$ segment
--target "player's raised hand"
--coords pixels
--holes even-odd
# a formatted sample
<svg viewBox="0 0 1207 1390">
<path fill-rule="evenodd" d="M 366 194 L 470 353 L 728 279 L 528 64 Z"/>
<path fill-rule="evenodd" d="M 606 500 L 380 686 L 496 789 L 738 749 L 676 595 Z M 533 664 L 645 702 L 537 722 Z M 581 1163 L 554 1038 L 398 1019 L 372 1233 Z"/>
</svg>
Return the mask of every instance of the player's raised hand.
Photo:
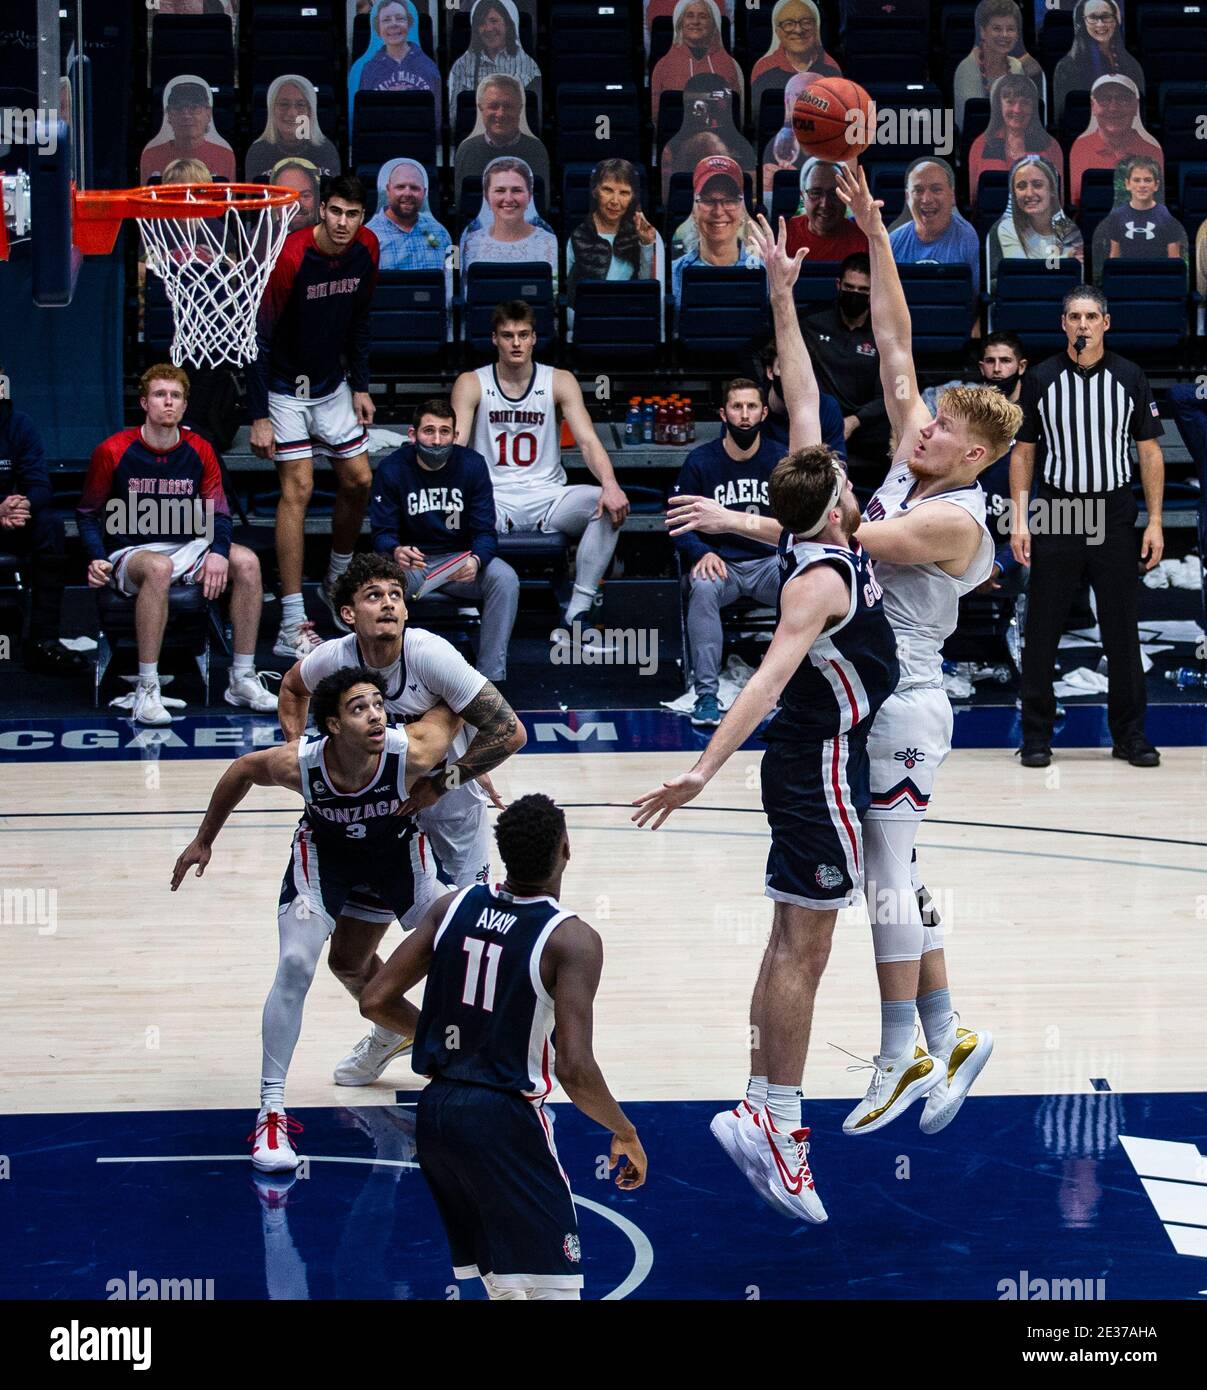
<svg viewBox="0 0 1207 1390">
<path fill-rule="evenodd" d="M 648 1159 L 637 1135 L 634 1131 L 627 1139 L 613 1133 L 607 1168 L 612 1171 L 620 1160 L 625 1160 L 616 1179 L 616 1186 L 624 1190 L 631 1190 L 643 1185 L 648 1168 Z"/>
<path fill-rule="evenodd" d="M 788 255 L 786 244 L 787 237 L 785 220 L 781 217 L 778 224 L 778 232 L 773 232 L 765 216 L 761 213 L 748 224 L 748 235 L 764 265 L 771 295 L 789 293 L 798 278 L 801 264 L 807 252 L 807 248 L 800 248 L 793 257 Z"/>
<path fill-rule="evenodd" d="M 171 891 L 176 892 L 190 868 L 196 865 L 196 877 L 201 877 L 211 858 L 212 850 L 210 846 L 202 843 L 195 838 L 179 856 L 174 866 L 171 883 Z"/>
<path fill-rule="evenodd" d="M 864 234 L 870 236 L 884 229 L 880 211 L 884 202 L 872 198 L 864 169 L 857 165 L 857 176 L 851 172 L 850 165 L 839 165 L 837 176 L 837 192 L 840 199 L 851 211 L 856 224 Z"/>
<path fill-rule="evenodd" d="M 653 817 L 658 816 L 650 828 L 655 831 L 676 808 L 695 798 L 706 785 L 706 779 L 698 772 L 690 771 L 665 783 L 658 789 L 648 792 L 631 803 L 640 808 L 631 818 L 642 829 Z"/>
<path fill-rule="evenodd" d="M 690 532 L 721 533 L 729 530 L 730 516 L 724 507 L 707 497 L 685 494 L 671 495 L 668 500 L 667 523 L 670 536 L 674 536 Z"/>
</svg>

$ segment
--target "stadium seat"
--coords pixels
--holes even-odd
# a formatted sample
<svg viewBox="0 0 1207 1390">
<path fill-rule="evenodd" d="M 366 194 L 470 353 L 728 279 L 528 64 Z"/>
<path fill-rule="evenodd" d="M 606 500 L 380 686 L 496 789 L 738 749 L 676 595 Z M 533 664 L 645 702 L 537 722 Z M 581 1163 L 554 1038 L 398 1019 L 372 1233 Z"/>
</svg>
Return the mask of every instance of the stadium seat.
<svg viewBox="0 0 1207 1390">
<path fill-rule="evenodd" d="M 1093 235 L 1098 225 L 1113 209 L 1115 204 L 1114 173 L 1113 169 L 1086 169 L 1083 174 L 1077 220 L 1087 245 L 1092 245 Z"/>
<path fill-rule="evenodd" d="M 351 162 L 355 165 L 380 165 L 390 158 L 403 156 L 415 159 L 424 165 L 435 166 L 437 161 L 438 134 L 435 119 L 435 96 L 429 89 L 408 91 L 358 91 L 354 98 L 353 129 L 351 135 Z"/>
<path fill-rule="evenodd" d="M 572 353 L 576 365 L 585 368 L 621 366 L 629 368 L 654 366 L 661 346 L 662 332 L 663 286 L 658 280 L 636 280 L 624 282 L 585 279 L 576 286 Z"/>
<path fill-rule="evenodd" d="M 549 58 L 546 79 L 553 89 L 565 82 L 631 82 L 633 78 L 633 44 L 630 29 L 630 12 L 628 6 L 589 4 L 553 4 L 548 24 Z"/>
<path fill-rule="evenodd" d="M 18 614 L 17 641 L 23 641 L 27 634 L 32 606 L 32 589 L 22 573 L 28 570 L 29 562 L 27 557 L 5 552 L 0 548 L 0 605 L 15 606 Z"/>
<path fill-rule="evenodd" d="M 533 308 L 536 318 L 537 339 L 536 352 L 538 357 L 544 353 L 553 339 L 555 328 L 554 300 L 551 267 L 545 263 L 528 263 L 512 264 L 475 261 L 463 274 L 465 312 L 464 336 L 474 352 L 483 355 L 493 355 L 491 318 L 496 305 L 507 300 L 522 299 Z"/>
<path fill-rule="evenodd" d="M 1072 143 L 1087 130 L 1091 115 L 1090 94 L 1086 90 L 1071 90 L 1066 96 L 1064 108 L 1055 132 L 1058 141 L 1067 154 Z"/>
<path fill-rule="evenodd" d="M 770 336 L 766 276 L 762 268 L 753 269 L 688 266 L 683 273 L 676 334 L 686 361 L 719 369 L 729 367 Z"/>
<path fill-rule="evenodd" d="M 1183 161 L 1198 161 L 1204 156 L 1204 141 L 1201 134 L 1204 107 L 1207 100 L 1207 83 L 1201 81 L 1197 83 L 1162 83 L 1157 97 L 1161 135 L 1160 142 L 1165 160 L 1166 172 Z M 1207 74 L 1207 52 L 1203 56 L 1204 70 Z"/>
<path fill-rule="evenodd" d="M 914 353 L 925 356 L 945 356 L 963 353 L 967 344 L 975 307 L 975 300 L 971 268 L 966 265 L 939 265 L 920 263 L 898 265 L 904 294 L 912 316 Z"/>
<path fill-rule="evenodd" d="M 868 166 L 869 186 L 873 197 L 883 201 L 882 216 L 886 226 L 890 228 L 905 206 L 905 174 L 908 167 L 907 161 L 877 161 Z"/>
<path fill-rule="evenodd" d="M 780 169 L 774 172 L 769 219 L 773 227 L 777 227 L 779 217 L 789 219 L 796 214 L 801 202 L 800 179 L 800 171 Z"/>
<path fill-rule="evenodd" d="M 656 17 L 650 27 L 650 45 L 648 61 L 648 68 L 651 73 L 659 60 L 668 52 L 673 42 L 673 21 L 670 15 Z"/>
<path fill-rule="evenodd" d="M 1005 212 L 1009 195 L 1009 173 L 1004 170 L 985 170 L 978 178 L 976 212 L 973 224 L 982 242 L 993 225 Z"/>
<path fill-rule="evenodd" d="M 171 79 L 186 73 L 198 76 L 214 87 L 234 88 L 235 79 L 235 58 L 231 22 L 225 15 L 177 15 L 155 14 L 152 23 L 150 82 L 152 89 L 161 90 Z"/>
<path fill-rule="evenodd" d="M 869 84 L 926 80 L 929 36 L 926 13 L 920 17 L 915 14 L 881 13 L 847 21 L 844 38 L 845 60 L 844 75 L 870 89 Z"/>
<path fill-rule="evenodd" d="M 989 313 L 990 331 L 1012 331 L 1021 337 L 1032 362 L 1060 350 L 1067 341 L 1060 327 L 1063 300 L 1066 293 L 1083 283 L 1083 267 L 1073 258 L 1061 260 L 1055 268 L 1049 268 L 1044 261 L 1021 258 L 1006 258 L 999 263 L 996 286 Z"/>
<path fill-rule="evenodd" d="M 1201 81 L 1207 70 L 1207 16 L 1199 4 L 1141 3 L 1127 8 L 1128 18 L 1134 21 L 1137 38 L 1136 53 L 1150 81 L 1158 77 L 1163 81 Z"/>
<path fill-rule="evenodd" d="M 1197 224 L 1207 217 L 1207 162 L 1185 162 L 1179 165 L 1177 179 L 1177 202 L 1181 210 L 1182 218 L 1189 232 L 1191 223 Z"/>
<path fill-rule="evenodd" d="M 784 126 L 784 95 L 782 89 L 768 89 L 762 91 L 756 116 L 756 132 L 754 147 L 760 162 L 768 144 Z"/>
<path fill-rule="evenodd" d="M 252 6 L 250 16 L 243 16 L 241 37 L 250 50 L 249 70 L 252 86 L 269 85 L 278 76 L 295 73 L 306 77 L 317 86 L 321 84 L 347 86 L 343 58 L 343 25 L 338 45 L 331 15 L 315 6 L 270 4 Z"/>
<path fill-rule="evenodd" d="M 184 650 L 195 659 L 203 684 L 205 705 L 210 703 L 211 648 L 214 636 L 225 651 L 226 643 L 217 606 L 209 602 L 198 586 L 177 584 L 170 587 L 167 625 L 164 632 L 160 660 L 170 651 Z M 94 706 L 99 707 L 104 679 L 113 657 L 120 648 L 137 649 L 135 622 L 136 600 L 112 589 L 94 590 L 98 620 L 97 649 L 94 670 Z"/>
<path fill-rule="evenodd" d="M 965 104 L 963 126 L 959 132 L 959 163 L 963 170 L 968 171 L 970 150 L 977 138 L 987 130 L 990 119 L 990 104 L 987 98 L 976 97 L 968 99 Z"/>
<path fill-rule="evenodd" d="M 1113 351 L 1140 356 L 1175 352 L 1187 336 L 1187 268 L 1180 259 L 1146 261 L 1114 259 L 1104 263 L 1101 286 L 1110 306 L 1111 325 L 1109 341 Z"/>
<path fill-rule="evenodd" d="M 449 307 L 446 300 L 446 278 L 443 269 L 421 270 L 382 270 L 379 275 L 371 311 L 374 361 L 395 364 L 441 366 L 445 356 Z"/>
<path fill-rule="evenodd" d="M 838 280 L 841 262 L 835 261 L 813 261 L 807 256 L 802 264 L 793 292 L 798 313 L 805 313 L 815 308 L 832 305 L 837 293 L 836 281 Z"/>
<path fill-rule="evenodd" d="M 1044 14 L 1043 23 L 1038 33 L 1033 54 L 1045 72 L 1051 85 L 1056 65 L 1069 53 L 1073 39 L 1073 12 L 1047 8 Z"/>
<path fill-rule="evenodd" d="M 607 158 L 624 158 L 636 163 L 640 161 L 641 120 L 638 89 L 631 83 L 563 83 L 557 87 L 555 104 L 557 115 L 552 156 L 556 164 L 563 165 L 573 162 L 594 162 Z M 601 120 L 607 120 L 607 127 L 601 126 Z"/>
<path fill-rule="evenodd" d="M 910 162 L 922 156 L 935 154 L 944 132 L 935 128 L 930 113 L 947 110 L 945 100 L 937 86 L 926 80 L 911 82 L 885 82 L 869 84 L 868 91 L 876 104 L 878 131 L 884 127 L 886 114 L 894 114 L 897 122 L 895 138 L 888 142 L 873 144 L 862 158 L 870 165 L 879 162 Z"/>
</svg>

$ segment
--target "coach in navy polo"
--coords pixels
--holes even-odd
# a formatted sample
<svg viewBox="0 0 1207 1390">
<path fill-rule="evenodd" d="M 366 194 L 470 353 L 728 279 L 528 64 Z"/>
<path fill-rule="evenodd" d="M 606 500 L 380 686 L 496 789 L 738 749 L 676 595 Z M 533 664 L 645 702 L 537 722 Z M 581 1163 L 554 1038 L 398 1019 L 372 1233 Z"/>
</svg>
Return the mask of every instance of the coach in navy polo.
<svg viewBox="0 0 1207 1390">
<path fill-rule="evenodd" d="M 479 606 L 482 621 L 476 667 L 496 685 L 506 676 L 507 648 L 518 608 L 519 581 L 515 571 L 498 556 L 493 490 L 486 461 L 474 450 L 454 444 L 455 415 L 447 399 L 431 399 L 417 406 L 406 444 L 387 456 L 376 469 L 370 512 L 374 549 L 389 555 L 407 572 L 406 597 L 410 599 L 426 587 Z M 450 563 L 467 551 L 468 558 L 450 570 Z"/>
<path fill-rule="evenodd" d="M 715 727 L 721 722 L 717 695 L 723 643 L 721 608 L 745 596 L 772 607 L 778 602 L 779 568 L 777 553 L 758 540 L 728 533 L 705 538 L 691 532 L 674 539 L 683 565 L 691 568 L 687 620 L 696 702 L 690 721 L 697 727 Z M 707 497 L 726 507 L 771 516 L 768 493 L 770 473 L 787 451 L 785 446 L 768 438 L 763 429 L 768 412 L 761 392 L 754 380 L 738 378 L 727 383 L 721 416 L 725 427 L 721 436 L 692 450 L 684 463 L 673 492 Z"/>
</svg>

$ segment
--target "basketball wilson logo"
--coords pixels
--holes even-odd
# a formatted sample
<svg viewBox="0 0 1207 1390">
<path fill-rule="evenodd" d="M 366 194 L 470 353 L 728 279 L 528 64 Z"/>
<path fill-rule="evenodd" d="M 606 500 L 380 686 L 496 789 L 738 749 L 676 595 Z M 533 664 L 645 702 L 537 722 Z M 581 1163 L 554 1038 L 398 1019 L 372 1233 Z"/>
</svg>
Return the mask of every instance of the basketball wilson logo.
<svg viewBox="0 0 1207 1390">
<path fill-rule="evenodd" d="M 831 889 L 841 884 L 843 877 L 842 873 L 835 867 L 831 865 L 819 865 L 815 872 L 815 880 L 819 886 L 825 889 Z"/>
<path fill-rule="evenodd" d="M 902 762 L 907 769 L 913 769 L 916 764 L 925 760 L 925 754 L 916 749 L 907 748 L 894 753 L 894 759 Z"/>
<path fill-rule="evenodd" d="M 579 1263 L 581 1259 L 581 1250 L 579 1236 L 574 1233 L 568 1233 L 565 1237 L 563 1243 L 563 1250 L 567 1259 L 574 1263 Z"/>
</svg>

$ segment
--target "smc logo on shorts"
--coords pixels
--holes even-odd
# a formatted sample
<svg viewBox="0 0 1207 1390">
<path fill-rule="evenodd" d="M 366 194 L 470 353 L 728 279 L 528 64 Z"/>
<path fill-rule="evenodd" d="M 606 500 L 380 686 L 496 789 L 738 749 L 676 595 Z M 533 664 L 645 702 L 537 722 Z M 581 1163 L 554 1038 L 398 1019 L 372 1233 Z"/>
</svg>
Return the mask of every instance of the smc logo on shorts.
<svg viewBox="0 0 1207 1390">
<path fill-rule="evenodd" d="M 907 748 L 900 751 L 894 752 L 894 760 L 902 761 L 907 769 L 912 769 L 916 764 L 925 760 L 925 754 L 917 749 Z"/>
</svg>

